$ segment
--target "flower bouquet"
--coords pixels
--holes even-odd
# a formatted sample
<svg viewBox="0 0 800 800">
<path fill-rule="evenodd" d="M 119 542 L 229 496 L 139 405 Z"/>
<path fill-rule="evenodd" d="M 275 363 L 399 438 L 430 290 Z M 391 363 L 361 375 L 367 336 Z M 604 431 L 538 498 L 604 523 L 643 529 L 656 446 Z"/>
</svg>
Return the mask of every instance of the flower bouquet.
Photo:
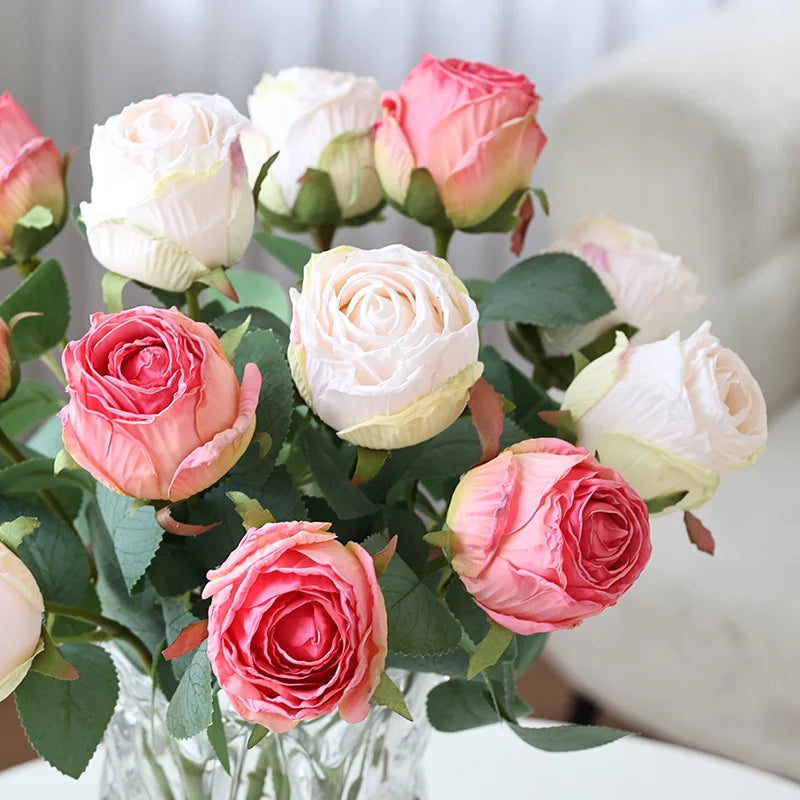
<svg viewBox="0 0 800 800">
<path fill-rule="evenodd" d="M 68 343 L 69 298 L 60 264 L 36 256 L 67 218 L 66 162 L 7 92 L 0 100 L 0 254 L 24 279 L 0 305 L 0 612 L 0 700 L 13 693 L 28 737 L 40 755 L 68 776 L 79 777 L 105 736 L 104 798 L 413 798 L 423 795 L 418 766 L 427 726 L 450 732 L 502 722 L 533 747 L 561 751 L 605 744 L 625 733 L 603 727 L 528 727 L 514 680 L 538 658 L 549 632 L 574 627 L 619 601 L 651 558 L 649 515 L 681 510 L 692 542 L 711 553 L 714 539 L 692 511 L 711 498 L 723 472 L 752 463 L 766 443 L 765 400 L 745 365 L 703 326 L 685 340 L 674 330 L 701 302 L 695 275 L 648 234 L 600 216 L 580 223 L 541 253 L 513 265 L 495 282 L 462 280 L 445 258 L 452 233 L 507 232 L 518 255 L 537 203 L 547 214 L 547 196 L 529 183 L 545 138 L 536 121 L 538 96 L 524 75 L 486 65 L 424 56 L 396 92 L 381 92 L 373 79 L 298 67 L 262 79 L 249 99 L 250 121 L 219 95 L 185 94 L 136 102 L 94 129 L 90 151 L 93 191 L 72 215 L 102 267 L 105 311 L 93 314 L 85 335 Z M 372 251 L 331 244 L 339 229 L 378 220 L 386 203 L 433 230 L 434 254 L 394 243 Z M 264 230 L 253 237 L 299 280 L 288 299 L 274 279 L 238 267 L 259 216 Z M 502 322 L 517 356 L 481 344 L 481 325 Z M 20 376 L 20 364 L 44 360 L 67 390 Z M 311 235 L 315 248 L 274 231 Z M 148 304 L 124 303 L 135 290 Z"/>
</svg>

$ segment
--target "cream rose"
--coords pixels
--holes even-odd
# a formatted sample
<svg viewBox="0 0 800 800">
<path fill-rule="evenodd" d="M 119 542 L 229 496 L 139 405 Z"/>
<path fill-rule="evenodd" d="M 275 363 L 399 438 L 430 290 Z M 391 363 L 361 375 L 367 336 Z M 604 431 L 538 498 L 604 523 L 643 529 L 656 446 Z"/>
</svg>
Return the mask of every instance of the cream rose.
<svg viewBox="0 0 800 800">
<path fill-rule="evenodd" d="M 711 498 L 723 472 L 752 464 L 765 447 L 767 432 L 766 405 L 759 386 L 742 360 L 710 333 L 710 323 L 704 323 L 692 336 L 682 342 L 677 332 L 664 340 L 632 347 L 620 333 L 615 348 L 582 370 L 567 390 L 562 404 L 577 422 L 578 443 L 622 474 L 645 500 L 685 491 L 689 493 L 673 508 L 690 509 L 699 507 Z"/>
<path fill-rule="evenodd" d="M 0 617 L 3 621 L 2 645 L 0 649 L 0 701 L 9 696 L 25 678 L 35 657 L 43 648 L 41 633 L 44 604 L 40 590 L 33 576 L 23 562 L 6 545 L 0 544 Z"/>
<path fill-rule="evenodd" d="M 301 188 L 301 179 L 310 167 L 328 173 L 335 193 L 340 217 L 345 220 L 368 213 L 382 204 L 382 191 L 374 167 L 372 131 L 381 114 L 379 86 L 373 78 L 361 78 L 348 73 L 306 67 L 294 67 L 280 71 L 276 76 L 265 75 L 247 100 L 252 123 L 242 134 L 242 145 L 251 183 L 255 182 L 262 165 L 272 153 L 279 153 L 260 189 L 259 201 L 273 214 L 293 219 L 299 224 L 316 222 L 305 215 L 328 214 L 328 209 L 311 207 L 297 210 L 302 219 L 295 219 L 294 206 Z"/>
<path fill-rule="evenodd" d="M 106 269 L 161 289 L 183 291 L 212 270 L 239 262 L 250 240 L 254 225 L 254 205 L 238 138 L 247 121 L 224 96 L 191 93 L 174 96 L 164 95 L 129 105 L 122 112 L 95 127 L 90 148 L 92 175 L 91 203 L 81 203 L 81 211 L 92 253 Z"/>
<path fill-rule="evenodd" d="M 545 251 L 571 253 L 585 260 L 602 281 L 615 303 L 615 310 L 587 325 L 545 328 L 545 340 L 561 352 L 572 352 L 590 343 L 607 330 L 624 322 L 639 329 L 632 339 L 633 344 L 643 344 L 663 338 L 679 328 L 684 317 L 701 306 L 705 298 L 697 292 L 698 278 L 678 257 L 662 251 L 653 235 L 604 216 L 598 216 L 580 222 L 549 245 Z"/>
<path fill-rule="evenodd" d="M 436 435 L 455 421 L 467 403 L 469 389 L 482 374 L 483 366 L 477 359 L 479 347 L 477 307 L 446 261 L 398 244 L 371 251 L 341 246 L 313 257 L 305 266 L 302 293 L 292 290 L 293 316 L 288 357 L 297 389 L 316 414 L 346 440 L 368 448 L 391 449 L 412 445 Z"/>
</svg>

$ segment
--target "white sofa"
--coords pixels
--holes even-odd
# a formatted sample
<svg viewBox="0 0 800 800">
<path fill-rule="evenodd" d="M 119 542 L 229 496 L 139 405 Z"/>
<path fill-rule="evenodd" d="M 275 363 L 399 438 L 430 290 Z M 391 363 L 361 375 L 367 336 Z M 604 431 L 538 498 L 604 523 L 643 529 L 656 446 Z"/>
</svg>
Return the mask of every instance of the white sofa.
<svg viewBox="0 0 800 800">
<path fill-rule="evenodd" d="M 547 653 L 573 684 L 605 708 L 656 734 L 800 779 L 800 434 L 800 60 L 800 3 L 792 1 L 759 8 L 735 8 L 640 43 L 608 59 L 563 103 L 550 127 L 546 161 L 554 233 L 582 218 L 600 211 L 653 232 L 665 249 L 680 254 L 699 274 L 708 302 L 697 318 L 710 318 L 720 339 L 743 356 L 762 385 L 771 412 L 768 451 L 754 468 L 726 476 L 713 502 L 697 513 L 715 535 L 718 553 L 711 558 L 693 549 L 677 515 L 654 521 L 654 556 L 640 581 L 619 605 L 573 631 L 553 635 Z"/>
</svg>

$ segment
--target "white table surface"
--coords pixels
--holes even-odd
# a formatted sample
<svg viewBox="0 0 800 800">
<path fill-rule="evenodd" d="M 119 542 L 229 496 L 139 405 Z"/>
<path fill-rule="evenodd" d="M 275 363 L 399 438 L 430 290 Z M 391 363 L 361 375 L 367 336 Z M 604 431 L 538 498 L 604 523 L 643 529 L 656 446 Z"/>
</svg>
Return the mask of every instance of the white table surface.
<svg viewBox="0 0 800 800">
<path fill-rule="evenodd" d="M 433 733 L 425 759 L 429 800 L 484 800 L 501 797 L 505 800 L 537 800 L 551 796 L 572 800 L 766 800 L 800 800 L 800 785 L 755 769 L 702 753 L 633 736 L 596 749 L 572 753 L 545 753 L 529 747 L 514 736 L 509 730 L 498 725 L 455 734 Z M 42 762 L 33 762 L 0 772 L 0 800 L 36 800 L 47 797 L 63 800 L 91 800 L 98 797 L 102 759 L 98 753 L 79 781 L 73 781 Z"/>
</svg>

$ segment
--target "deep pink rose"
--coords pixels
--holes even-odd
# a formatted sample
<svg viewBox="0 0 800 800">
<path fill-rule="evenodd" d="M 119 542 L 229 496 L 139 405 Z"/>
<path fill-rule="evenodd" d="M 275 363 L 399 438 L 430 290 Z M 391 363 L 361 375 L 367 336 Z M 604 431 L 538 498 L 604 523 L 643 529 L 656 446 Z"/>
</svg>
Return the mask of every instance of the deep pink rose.
<svg viewBox="0 0 800 800">
<path fill-rule="evenodd" d="M 194 321 L 173 308 L 168 310 L 142 306 L 114 314 L 95 313 L 91 318 L 91 329 L 79 340 L 68 343 L 62 358 L 71 402 L 60 412 L 65 447 L 76 461 L 102 483 L 118 492 L 142 499 L 182 500 L 210 486 L 224 475 L 242 455 L 253 437 L 261 376 L 255 364 L 245 366 L 241 387 L 215 333 L 208 325 Z"/>
<path fill-rule="evenodd" d="M 387 646 L 387 620 L 383 597 L 379 589 L 372 558 L 358 543 L 341 544 L 329 530 L 331 523 L 285 522 L 250 530 L 221 567 L 209 573 L 203 597 L 210 597 L 208 652 L 214 673 L 238 714 L 275 732 L 286 732 L 301 722 L 338 710 L 343 719 L 352 723 L 361 722 L 369 713 L 369 701 L 383 673 Z"/>
<path fill-rule="evenodd" d="M 513 193 L 529 186 L 532 170 L 547 139 L 535 120 L 539 100 L 532 83 L 522 74 L 481 63 L 449 59 L 443 61 L 425 54 L 403 82 L 398 92 L 385 92 L 382 97 L 383 117 L 375 129 L 375 165 L 388 198 L 402 205 L 405 201 L 413 168 L 424 167 L 431 173 L 447 215 L 456 228 L 471 227 L 490 217 Z"/>
<path fill-rule="evenodd" d="M 527 440 L 511 447 L 490 461 L 467 472 L 453 495 L 446 522 L 452 530 L 452 563 L 469 592 L 492 619 L 511 630 L 524 635 L 572 627 L 612 605 L 632 586 L 648 561 L 651 551 L 648 510 L 643 501 L 616 471 L 601 464 L 585 450 L 558 439 L 543 438 Z"/>
<path fill-rule="evenodd" d="M 14 225 L 24 214 L 37 205 L 50 209 L 56 222 L 61 221 L 65 206 L 65 193 L 61 155 L 52 140 L 41 135 L 24 110 L 13 98 L 8 91 L 0 95 L 0 255 L 7 255 Z"/>
</svg>

